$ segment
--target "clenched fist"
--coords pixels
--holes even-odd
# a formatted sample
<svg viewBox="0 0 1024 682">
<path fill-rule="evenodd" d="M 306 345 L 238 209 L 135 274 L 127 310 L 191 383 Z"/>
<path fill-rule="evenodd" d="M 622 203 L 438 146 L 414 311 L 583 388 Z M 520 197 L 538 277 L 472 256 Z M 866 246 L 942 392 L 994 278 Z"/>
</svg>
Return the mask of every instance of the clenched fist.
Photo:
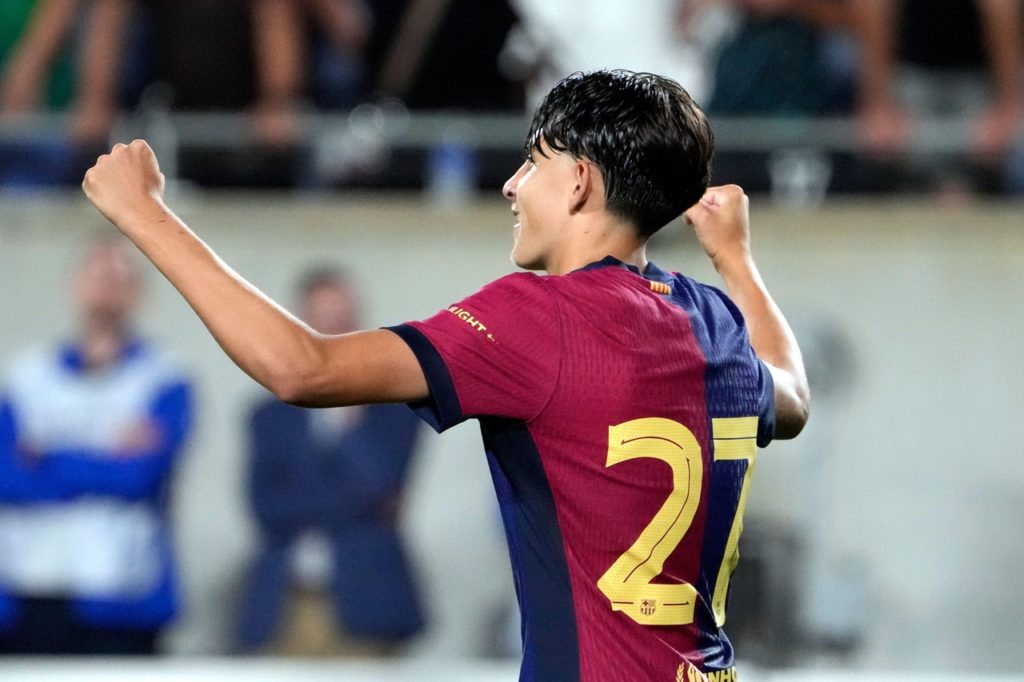
<svg viewBox="0 0 1024 682">
<path fill-rule="evenodd" d="M 152 150 L 145 141 L 136 139 L 128 145 L 116 144 L 109 154 L 101 155 L 95 164 L 85 175 L 82 187 L 86 195 L 101 213 L 124 233 L 130 218 L 163 206 L 163 196 L 165 181 Z"/>
<path fill-rule="evenodd" d="M 725 263 L 748 261 L 750 256 L 749 213 L 749 199 L 738 185 L 727 185 L 708 188 L 701 200 L 684 213 L 685 221 L 693 226 L 698 240 L 716 267 L 720 268 Z"/>
</svg>

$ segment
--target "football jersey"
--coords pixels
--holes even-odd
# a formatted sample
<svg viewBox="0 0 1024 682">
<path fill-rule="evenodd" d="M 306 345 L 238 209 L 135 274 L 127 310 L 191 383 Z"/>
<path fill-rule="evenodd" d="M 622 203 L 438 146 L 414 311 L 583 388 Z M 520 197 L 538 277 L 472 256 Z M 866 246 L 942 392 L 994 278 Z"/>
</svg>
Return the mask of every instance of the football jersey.
<svg viewBox="0 0 1024 682">
<path fill-rule="evenodd" d="M 769 372 L 753 353 L 740 311 L 721 291 L 649 264 L 643 273 L 611 257 L 559 277 L 520 272 L 502 278 L 426 320 L 392 328 L 414 351 L 429 383 L 430 399 L 412 406 L 438 432 L 471 418 L 479 418 L 487 457 L 502 512 L 522 619 L 523 655 L 520 680 L 615 682 L 733 679 L 733 650 L 722 629 L 729 578 L 736 563 L 741 521 L 757 445 L 767 445 L 774 432 L 773 384 Z"/>
</svg>

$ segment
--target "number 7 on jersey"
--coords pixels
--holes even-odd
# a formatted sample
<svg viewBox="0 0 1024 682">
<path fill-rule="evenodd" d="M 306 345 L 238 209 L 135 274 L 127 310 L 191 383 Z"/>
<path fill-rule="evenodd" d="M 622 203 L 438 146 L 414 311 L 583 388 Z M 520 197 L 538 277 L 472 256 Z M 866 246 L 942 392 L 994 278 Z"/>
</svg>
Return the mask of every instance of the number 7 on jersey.
<svg viewBox="0 0 1024 682">
<path fill-rule="evenodd" d="M 651 417 L 633 420 L 609 427 L 609 443 L 606 466 L 610 467 L 631 459 L 647 457 L 662 460 L 672 468 L 673 488 L 665 502 L 636 540 L 612 565 L 597 582 L 598 587 L 609 600 L 614 611 L 620 611 L 642 625 L 684 625 L 692 622 L 697 590 L 688 583 L 660 584 L 651 582 L 662 572 L 664 563 L 686 535 L 699 505 L 703 481 L 703 460 L 700 445 L 692 432 L 680 423 L 668 419 Z M 747 460 L 743 481 L 712 597 L 712 607 L 716 624 L 720 627 L 725 623 L 725 604 L 730 577 L 738 561 L 738 544 L 751 476 L 756 454 L 757 417 L 713 418 L 712 427 L 715 460 Z"/>
</svg>

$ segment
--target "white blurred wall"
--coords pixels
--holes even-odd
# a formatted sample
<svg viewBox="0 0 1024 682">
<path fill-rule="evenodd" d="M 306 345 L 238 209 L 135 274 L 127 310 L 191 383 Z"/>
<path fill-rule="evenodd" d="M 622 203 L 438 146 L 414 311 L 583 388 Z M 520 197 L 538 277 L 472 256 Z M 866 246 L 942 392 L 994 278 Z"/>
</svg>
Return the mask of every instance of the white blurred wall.
<svg viewBox="0 0 1024 682">
<path fill-rule="evenodd" d="M 755 203 L 755 251 L 766 279 L 816 357 L 820 329 L 831 326 L 851 343 L 852 380 L 830 379 L 802 439 L 762 450 L 747 518 L 773 519 L 802 529 L 816 560 L 811 574 L 844 575 L 850 604 L 812 586 L 816 577 L 801 577 L 811 617 L 826 621 L 859 613 L 868 621 L 864 648 L 849 663 L 875 670 L 1024 670 L 1024 587 L 1016 575 L 1024 562 L 1024 541 L 1018 528 L 1024 506 L 1024 465 L 1016 430 L 1023 406 L 1024 224 L 1019 205 L 936 208 L 917 203 L 837 204 L 815 211 L 783 211 Z M 175 205 L 182 216 L 236 269 L 272 296 L 290 304 L 291 285 L 303 265 L 330 260 L 348 265 L 365 291 L 368 325 L 383 325 L 426 316 L 509 270 L 511 215 L 498 197 L 455 213 L 434 212 L 407 195 L 321 199 L 238 193 L 211 198 L 183 195 Z M 243 418 L 260 390 L 226 359 L 174 291 L 154 275 L 143 317 L 143 330 L 178 350 L 199 381 L 199 426 L 176 484 L 175 513 L 189 608 L 168 641 L 174 651 L 192 654 L 219 654 L 228 643 L 232 592 L 254 541 L 243 498 Z M 414 468 L 404 526 L 428 589 L 435 627 L 413 647 L 416 654 L 440 658 L 479 653 L 486 645 L 495 611 L 511 601 L 511 581 L 495 504 L 475 425 L 470 423 L 439 437 L 424 429 L 422 454 Z M 83 239 L 105 225 L 77 196 L 41 198 L 0 196 L 0 367 L 21 347 L 68 331 L 67 268 Z M 653 254 L 660 264 L 714 282 L 714 274 L 691 239 L 675 225 L 659 238 Z M 828 350 L 817 363 L 827 365 L 836 357 Z"/>
</svg>

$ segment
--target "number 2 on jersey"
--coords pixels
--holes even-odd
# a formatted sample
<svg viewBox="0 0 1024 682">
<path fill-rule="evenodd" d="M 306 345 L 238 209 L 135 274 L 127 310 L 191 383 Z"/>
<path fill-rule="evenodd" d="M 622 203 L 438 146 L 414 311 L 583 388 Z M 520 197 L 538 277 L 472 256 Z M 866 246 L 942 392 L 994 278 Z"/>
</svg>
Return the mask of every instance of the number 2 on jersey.
<svg viewBox="0 0 1024 682">
<path fill-rule="evenodd" d="M 662 460 L 672 468 L 673 488 L 665 502 L 632 545 L 612 565 L 597 582 L 598 587 L 611 603 L 611 607 L 643 625 L 680 625 L 692 623 L 697 591 L 690 583 L 661 584 L 652 582 L 662 571 L 664 563 L 682 540 L 690 526 L 699 504 L 703 480 L 703 460 L 700 446 L 692 431 L 676 421 L 654 417 L 633 420 L 609 427 L 609 443 L 606 466 L 610 467 L 628 460 L 645 457 Z M 715 461 L 744 459 L 748 461 L 741 490 L 712 597 L 712 607 L 718 627 L 725 623 L 725 602 L 730 577 L 738 561 L 738 544 L 749 484 L 756 454 L 757 417 L 717 418 L 712 420 Z"/>
</svg>

